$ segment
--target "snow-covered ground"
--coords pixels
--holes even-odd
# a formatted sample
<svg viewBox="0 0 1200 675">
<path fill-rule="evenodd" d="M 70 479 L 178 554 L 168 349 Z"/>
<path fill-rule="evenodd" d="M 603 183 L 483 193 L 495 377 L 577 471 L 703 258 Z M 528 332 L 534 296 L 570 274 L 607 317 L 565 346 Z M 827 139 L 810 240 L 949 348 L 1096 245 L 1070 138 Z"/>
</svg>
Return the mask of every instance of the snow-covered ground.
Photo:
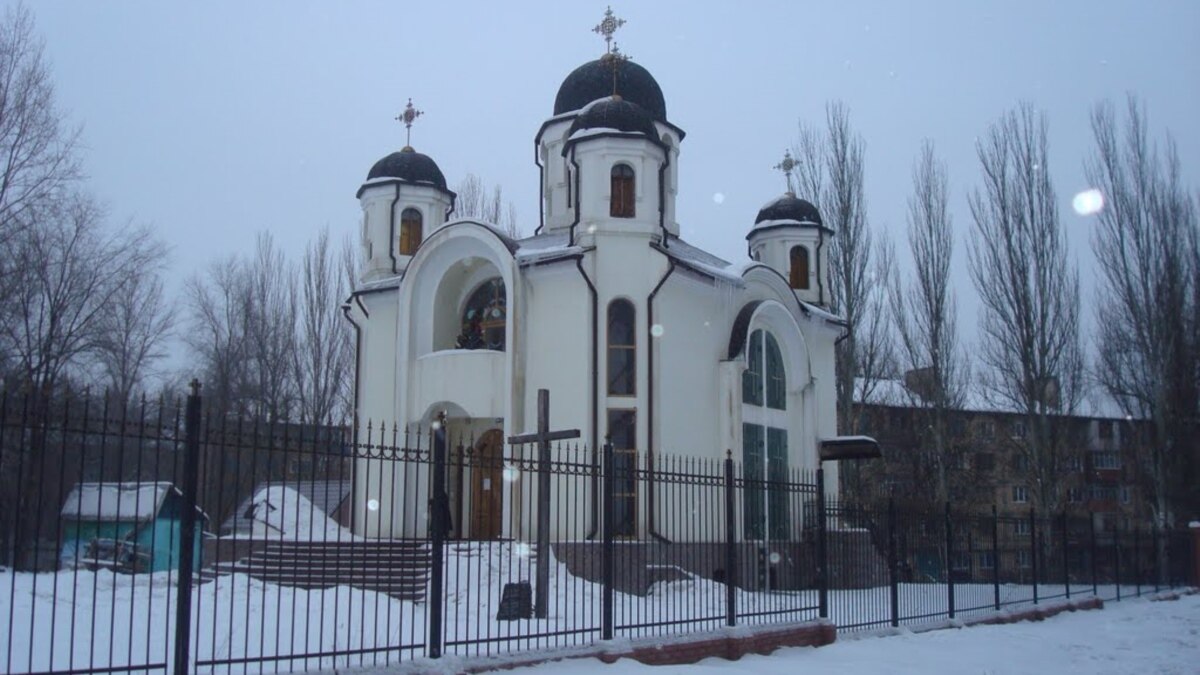
<svg viewBox="0 0 1200 675">
<path fill-rule="evenodd" d="M 427 606 L 352 587 L 306 590 L 266 583 L 245 574 L 232 574 L 193 589 L 193 652 L 197 672 L 248 673 L 382 665 L 423 657 L 426 651 Z M 68 571 L 55 574 L 0 573 L 0 621 L 12 627 L 0 632 L 0 672 L 18 673 L 54 670 L 163 664 L 171 661 L 176 593 L 173 574 L 122 575 L 109 572 Z M 563 565 L 553 560 L 547 618 L 497 621 L 500 592 L 506 582 L 534 579 L 534 562 L 526 544 L 454 544 L 447 549 L 443 640 L 446 654 L 469 656 L 586 646 L 599 640 L 601 586 L 568 574 Z M 724 626 L 725 587 L 705 579 L 688 579 L 655 584 L 646 597 L 615 593 L 615 620 L 619 638 L 641 638 L 715 630 Z M 815 591 L 764 593 L 736 592 L 740 625 L 801 621 L 817 617 Z M 839 623 L 888 621 L 887 588 L 830 592 L 831 619 Z M 945 587 L 937 584 L 905 584 L 899 589 L 903 617 L 945 611 Z M 992 587 L 957 586 L 960 609 L 970 601 L 992 602 Z M 1002 586 L 1001 602 L 1015 602 L 1032 596 L 1029 586 Z M 1041 587 L 1042 597 L 1061 592 L 1061 588 Z M 1111 596 L 1116 589 L 1101 587 L 1101 596 Z M 778 615 L 772 610 L 803 608 Z"/>
<path fill-rule="evenodd" d="M 572 660 L 538 666 L 524 671 L 530 675 L 609 675 L 615 672 L 654 675 L 721 673 L 751 673 L 755 675 L 793 675 L 797 673 L 859 675 L 879 673 L 925 675 L 995 675 L 1040 673 L 1105 675 L 1190 674 L 1200 673 L 1200 595 L 1191 595 L 1177 601 L 1151 602 L 1144 598 L 1107 604 L 1105 610 L 1064 613 L 1045 621 L 913 633 L 904 629 L 883 637 L 868 633 L 821 648 L 785 648 L 769 656 L 747 656 L 738 661 L 709 659 L 694 665 L 649 667 L 627 659 L 608 666 L 594 659 Z"/>
</svg>

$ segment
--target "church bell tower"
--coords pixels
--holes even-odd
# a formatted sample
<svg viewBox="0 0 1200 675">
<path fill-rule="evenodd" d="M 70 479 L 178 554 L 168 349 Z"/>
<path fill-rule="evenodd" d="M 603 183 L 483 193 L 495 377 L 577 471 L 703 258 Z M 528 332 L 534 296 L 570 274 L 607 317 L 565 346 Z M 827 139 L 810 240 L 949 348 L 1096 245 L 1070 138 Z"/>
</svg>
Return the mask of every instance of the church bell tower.
<svg viewBox="0 0 1200 675">
<path fill-rule="evenodd" d="M 456 195 L 448 189 L 444 175 L 434 160 L 426 155 L 415 151 L 411 144 L 411 125 L 423 113 L 414 108 L 410 99 L 403 112 L 396 119 L 406 125 L 406 144 L 400 151 L 391 153 L 374 164 L 357 193 L 364 214 L 360 238 L 364 262 L 360 274 L 360 282 L 369 282 L 402 274 L 419 246 L 432 232 L 443 225 L 452 211 Z"/>
</svg>

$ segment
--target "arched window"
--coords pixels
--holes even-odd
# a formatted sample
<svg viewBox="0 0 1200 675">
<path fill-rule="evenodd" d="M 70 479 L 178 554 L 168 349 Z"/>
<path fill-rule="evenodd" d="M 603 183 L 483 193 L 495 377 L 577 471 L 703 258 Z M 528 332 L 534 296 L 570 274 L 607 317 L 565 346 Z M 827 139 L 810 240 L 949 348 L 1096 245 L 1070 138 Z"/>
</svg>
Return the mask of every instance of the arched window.
<svg viewBox="0 0 1200 675">
<path fill-rule="evenodd" d="M 401 215 L 401 220 L 399 242 L 399 255 L 413 255 L 422 240 L 422 217 L 420 212 L 413 208 L 405 208 Z"/>
<path fill-rule="evenodd" d="M 456 349 L 485 349 L 504 351 L 505 347 L 506 308 L 505 286 L 503 280 L 497 277 L 484 282 L 470 295 L 464 307 L 462 318 L 462 332 L 456 340 Z"/>
<path fill-rule="evenodd" d="M 790 252 L 790 286 L 794 289 L 800 289 L 805 290 L 809 288 L 809 253 L 807 248 L 802 246 L 793 246 Z"/>
<path fill-rule="evenodd" d="M 785 539 L 789 532 L 788 490 L 785 484 L 788 480 L 786 373 L 782 353 L 776 340 L 770 332 L 761 329 L 752 331 L 747 344 L 747 368 L 743 374 L 742 386 L 743 420 L 742 434 L 745 487 L 743 494 L 744 531 L 747 539 Z"/>
<path fill-rule="evenodd" d="M 635 174 L 632 168 L 625 164 L 618 164 L 613 166 L 611 173 L 610 208 L 610 216 L 618 218 L 633 218 L 635 214 L 635 191 L 634 182 Z"/>
<path fill-rule="evenodd" d="M 635 307 L 627 300 L 619 299 L 611 302 L 608 309 L 607 335 L 608 339 L 607 354 L 607 394 L 615 396 L 631 396 L 635 394 L 636 366 Z"/>
</svg>

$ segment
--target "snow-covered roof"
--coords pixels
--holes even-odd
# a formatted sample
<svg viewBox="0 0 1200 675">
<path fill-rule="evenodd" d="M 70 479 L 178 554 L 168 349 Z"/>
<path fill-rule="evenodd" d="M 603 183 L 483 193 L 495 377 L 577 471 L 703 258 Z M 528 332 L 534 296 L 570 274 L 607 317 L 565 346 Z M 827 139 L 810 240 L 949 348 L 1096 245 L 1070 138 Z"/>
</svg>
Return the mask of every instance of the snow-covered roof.
<svg viewBox="0 0 1200 675">
<path fill-rule="evenodd" d="M 532 236 L 517 241 L 518 248 L 515 256 L 519 264 L 528 265 L 582 253 L 583 247 L 569 245 L 569 233 L 565 231 L 552 232 Z"/>
<path fill-rule="evenodd" d="M 306 500 L 304 506 L 315 507 L 327 516 L 333 514 L 349 495 L 352 488 L 352 480 L 300 480 L 289 481 L 284 484 L 288 491 L 295 493 Z M 259 485 L 241 502 L 233 513 L 221 526 L 221 533 L 251 531 L 261 519 L 261 505 L 256 506 L 256 500 L 261 501 L 267 494 L 276 494 L 269 491 L 273 486 L 264 483 Z M 297 508 L 297 500 L 293 499 L 291 503 L 293 509 Z M 277 495 L 283 498 L 284 492 Z"/>
<path fill-rule="evenodd" d="M 170 492 L 181 493 L 169 482 L 120 482 L 100 483 L 78 483 L 68 495 L 61 512 L 62 516 L 73 519 L 96 521 L 133 521 L 142 522 L 153 520 Z"/>
<path fill-rule="evenodd" d="M 733 266 L 728 262 L 675 236 L 670 236 L 667 240 L 666 245 L 658 248 L 663 252 L 678 263 L 718 279 L 726 281 L 741 287 L 744 283 L 742 277 L 742 268 Z"/>
</svg>

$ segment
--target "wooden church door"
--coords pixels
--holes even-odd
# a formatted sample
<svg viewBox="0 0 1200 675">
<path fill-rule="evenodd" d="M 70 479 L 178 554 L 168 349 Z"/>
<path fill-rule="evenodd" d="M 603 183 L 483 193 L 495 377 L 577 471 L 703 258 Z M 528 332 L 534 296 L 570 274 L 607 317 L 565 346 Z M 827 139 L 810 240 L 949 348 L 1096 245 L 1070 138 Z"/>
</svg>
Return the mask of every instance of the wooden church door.
<svg viewBox="0 0 1200 675">
<path fill-rule="evenodd" d="M 503 438 L 502 430 L 494 429 L 483 434 L 476 446 L 471 467 L 471 523 L 470 538 L 475 539 L 497 539 L 501 534 L 503 499 L 502 490 Z"/>
</svg>

